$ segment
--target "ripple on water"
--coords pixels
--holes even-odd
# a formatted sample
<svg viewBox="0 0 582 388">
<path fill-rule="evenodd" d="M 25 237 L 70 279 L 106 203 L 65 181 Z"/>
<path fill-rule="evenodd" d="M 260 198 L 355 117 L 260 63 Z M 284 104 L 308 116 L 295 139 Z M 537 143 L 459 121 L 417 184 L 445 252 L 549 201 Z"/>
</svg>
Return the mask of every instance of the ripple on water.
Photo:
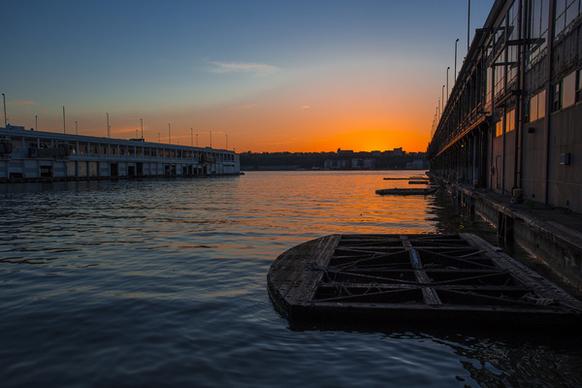
<svg viewBox="0 0 582 388">
<path fill-rule="evenodd" d="M 447 209 L 442 200 L 431 197 L 382 197 L 374 195 L 374 189 L 400 186 L 407 181 L 382 181 L 383 176 L 410 176 L 411 172 L 332 173 L 328 172 L 267 172 L 226 179 L 89 182 L 0 186 L 0 308 L 2 315 L 0 322 L 0 377 L 3 386 L 41 385 L 46 386 L 190 385 L 203 386 L 407 386 L 546 385 L 581 386 L 582 360 L 579 339 L 548 340 L 410 332 L 293 331 L 273 309 L 265 290 L 266 275 L 271 261 L 286 249 L 311 238 L 333 233 L 412 233 L 449 232 L 458 227 L 490 233 L 480 225 L 466 224 Z"/>
</svg>

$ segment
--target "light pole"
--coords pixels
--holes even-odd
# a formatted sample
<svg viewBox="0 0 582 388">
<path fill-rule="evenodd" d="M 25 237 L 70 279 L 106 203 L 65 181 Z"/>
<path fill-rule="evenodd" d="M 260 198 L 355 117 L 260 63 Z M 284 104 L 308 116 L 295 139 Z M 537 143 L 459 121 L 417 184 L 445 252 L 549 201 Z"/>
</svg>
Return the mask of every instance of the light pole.
<svg viewBox="0 0 582 388">
<path fill-rule="evenodd" d="M 470 24 L 471 6 L 471 0 L 468 0 L 467 15 L 467 56 L 470 46 Z"/>
<path fill-rule="evenodd" d="M 212 148 L 212 130 L 209 131 L 210 136 L 209 138 L 210 144 L 210 148 Z"/>
<path fill-rule="evenodd" d="M 168 143 L 171 144 L 171 125 L 172 124 L 168 123 L 168 139 L 169 139 Z"/>
<path fill-rule="evenodd" d="M 457 54 L 458 50 L 457 45 L 458 47 L 459 38 L 457 38 L 455 42 L 454 59 L 454 79 L 456 84 L 457 74 Z"/>
<path fill-rule="evenodd" d="M 110 130 L 111 129 L 110 122 L 110 118 L 109 113 L 106 113 L 106 117 L 107 133 L 107 137 L 109 138 L 111 137 Z"/>
<path fill-rule="evenodd" d="M 35 131 L 38 131 L 38 116 L 39 115 L 35 114 Z"/>
<path fill-rule="evenodd" d="M 192 148 L 194 146 L 193 133 L 193 128 L 189 128 L 191 129 L 190 133 L 191 131 L 191 144 Z"/>
<path fill-rule="evenodd" d="M 144 129 L 143 118 L 140 118 L 141 135 L 142 141 L 144 138 Z"/>
<path fill-rule="evenodd" d="M 228 135 L 229 134 L 225 133 L 225 139 L 226 147 L 225 147 L 227 151 L 228 149 Z"/>
<path fill-rule="evenodd" d="M 63 125 L 63 133 L 66 134 L 66 119 L 65 110 L 65 106 L 62 106 Z"/>
<path fill-rule="evenodd" d="M 7 127 L 7 119 L 6 102 L 6 98 L 5 93 L 1 93 L 2 95 L 3 100 L 3 104 L 4 122 L 4 126 Z"/>
<path fill-rule="evenodd" d="M 441 96 L 441 115 L 444 111 L 444 93 L 445 85 L 442 85 Z"/>
<path fill-rule="evenodd" d="M 75 121 L 75 134 L 78 135 L 78 121 Z"/>
<path fill-rule="evenodd" d="M 451 67 L 449 66 L 447 66 L 447 101 L 449 101 L 449 70 L 451 70 Z"/>
<path fill-rule="evenodd" d="M 199 137 L 199 131 L 197 128 L 196 133 L 196 145 L 198 148 L 199 144 L 199 139 L 198 141 Z"/>
</svg>

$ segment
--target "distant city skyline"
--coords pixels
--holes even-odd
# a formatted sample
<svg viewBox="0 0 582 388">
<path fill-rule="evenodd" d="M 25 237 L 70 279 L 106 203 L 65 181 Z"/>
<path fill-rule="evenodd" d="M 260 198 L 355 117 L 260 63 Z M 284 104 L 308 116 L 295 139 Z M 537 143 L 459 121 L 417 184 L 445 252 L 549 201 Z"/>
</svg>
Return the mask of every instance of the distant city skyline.
<svg viewBox="0 0 582 388">
<path fill-rule="evenodd" d="M 66 107 L 68 133 L 74 133 L 77 121 L 80 135 L 107 136 L 106 112 L 110 114 L 111 137 L 134 138 L 143 118 L 145 138 L 152 141 L 169 141 L 168 122 L 172 128 L 172 142 L 190 145 L 192 139 L 191 128 L 198 131 L 199 146 L 208 145 L 213 130 L 213 145 L 225 148 L 227 133 L 229 148 L 241 151 L 333 151 L 337 149 L 382 150 L 401 146 L 410 151 L 424 151 L 429 139 L 432 120 L 447 66 L 453 68 L 455 39 L 459 38 L 459 69 L 466 50 L 466 0 L 389 2 L 385 1 L 352 1 L 288 2 L 268 1 L 228 2 L 148 1 L 50 2 L 25 0 L 4 2 L 4 59 L 0 64 L 0 92 L 6 93 L 10 124 L 34 127 L 38 115 L 39 130 L 62 132 L 62 106 Z M 493 1 L 472 1 L 472 30 L 481 26 Z"/>
</svg>

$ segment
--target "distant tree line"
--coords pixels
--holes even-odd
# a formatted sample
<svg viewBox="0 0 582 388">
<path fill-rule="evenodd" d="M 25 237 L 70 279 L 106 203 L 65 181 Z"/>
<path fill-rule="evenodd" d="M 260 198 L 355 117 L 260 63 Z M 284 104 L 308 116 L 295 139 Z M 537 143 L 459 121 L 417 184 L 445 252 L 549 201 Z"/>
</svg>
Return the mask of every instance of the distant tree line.
<svg viewBox="0 0 582 388">
<path fill-rule="evenodd" d="M 246 170 L 297 170 L 330 169 L 344 170 L 355 169 L 398 169 L 413 168 L 418 169 L 427 168 L 426 154 L 422 152 L 413 152 L 409 153 L 400 148 L 389 151 L 356 152 L 349 150 L 339 150 L 335 152 L 265 152 L 261 153 L 245 152 L 240 154 L 241 169 Z"/>
</svg>

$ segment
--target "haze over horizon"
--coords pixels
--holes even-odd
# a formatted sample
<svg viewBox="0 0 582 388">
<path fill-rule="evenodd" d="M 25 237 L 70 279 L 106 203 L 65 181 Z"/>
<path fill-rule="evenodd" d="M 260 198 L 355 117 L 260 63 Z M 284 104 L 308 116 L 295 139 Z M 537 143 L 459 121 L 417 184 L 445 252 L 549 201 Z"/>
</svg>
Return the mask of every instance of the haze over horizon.
<svg viewBox="0 0 582 388">
<path fill-rule="evenodd" d="M 334 151 L 339 148 L 367 151 L 402 147 L 408 151 L 426 151 L 431 125 L 447 66 L 451 67 L 450 86 L 453 82 L 454 40 L 459 37 L 458 69 L 466 52 L 466 0 L 390 2 L 384 1 L 296 1 L 199 2 L 115 1 L 72 2 L 68 0 L 52 1 L 4 1 L 4 59 L 0 64 L 0 91 L 6 93 L 9 123 L 34 128 L 34 116 L 39 115 L 39 130 L 62 132 L 61 106 L 67 106 L 67 132 L 74 133 L 74 122 L 78 121 L 80 134 L 106 136 L 105 112 L 110 112 L 113 137 L 134 137 L 141 117 L 145 120 L 145 140 L 168 142 L 168 123 L 172 124 L 172 141 L 190 145 L 190 127 L 199 130 L 199 145 L 209 144 L 209 130 L 213 130 L 213 146 L 224 147 L 227 133 L 230 147 L 240 151 Z M 483 24 L 493 0 L 481 0 L 472 3 L 472 32 Z"/>
</svg>

